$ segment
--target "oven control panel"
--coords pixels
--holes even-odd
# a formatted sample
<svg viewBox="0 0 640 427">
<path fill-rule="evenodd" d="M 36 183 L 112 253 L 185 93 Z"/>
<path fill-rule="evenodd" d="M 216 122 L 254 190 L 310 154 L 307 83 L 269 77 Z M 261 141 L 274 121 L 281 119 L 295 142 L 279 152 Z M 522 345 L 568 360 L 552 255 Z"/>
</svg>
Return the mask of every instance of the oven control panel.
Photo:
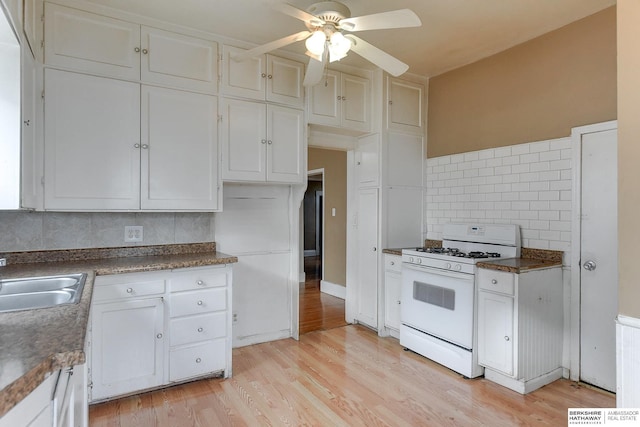
<svg viewBox="0 0 640 427">
<path fill-rule="evenodd" d="M 407 254 L 403 254 L 402 259 L 403 263 L 419 267 L 426 267 L 435 268 L 443 270 L 448 270 L 454 272 L 469 274 L 474 274 L 474 265 L 468 263 L 456 262 L 454 257 L 448 257 L 454 259 L 440 259 L 429 257 L 424 257 L 416 255 Z"/>
</svg>

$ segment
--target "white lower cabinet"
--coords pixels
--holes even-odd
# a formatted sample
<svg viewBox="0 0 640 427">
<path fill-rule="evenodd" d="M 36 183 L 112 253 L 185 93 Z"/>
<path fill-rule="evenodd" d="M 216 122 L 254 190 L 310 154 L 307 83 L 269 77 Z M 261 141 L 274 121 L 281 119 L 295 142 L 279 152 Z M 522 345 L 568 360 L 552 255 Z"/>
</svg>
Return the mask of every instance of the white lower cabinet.
<svg viewBox="0 0 640 427">
<path fill-rule="evenodd" d="M 48 377 L 34 390 L 15 406 L 0 418 L 0 427 L 14 427 L 18 426 L 41 427 L 49 427 L 54 426 L 52 416 L 53 412 L 51 408 L 52 401 L 51 400 L 52 394 L 55 388 L 58 372 L 55 372 Z"/>
<path fill-rule="evenodd" d="M 230 331 L 231 295 L 231 266 L 217 266 L 148 273 L 136 273 L 97 277 L 94 289 L 89 347 L 90 383 L 90 401 L 98 401 L 159 387 L 175 382 L 222 373 L 228 378 L 231 374 L 231 335 Z"/>
<path fill-rule="evenodd" d="M 485 367 L 485 378 L 523 394 L 528 393 L 553 381 L 562 377 L 563 313 L 562 269 L 558 267 L 534 270 L 527 270 L 518 274 L 482 268 L 478 268 L 478 363 Z"/>
<path fill-rule="evenodd" d="M 391 330 L 393 335 L 399 332 L 400 324 L 401 285 L 401 256 L 390 254 L 384 254 L 384 284 L 385 306 L 385 326 Z"/>
</svg>

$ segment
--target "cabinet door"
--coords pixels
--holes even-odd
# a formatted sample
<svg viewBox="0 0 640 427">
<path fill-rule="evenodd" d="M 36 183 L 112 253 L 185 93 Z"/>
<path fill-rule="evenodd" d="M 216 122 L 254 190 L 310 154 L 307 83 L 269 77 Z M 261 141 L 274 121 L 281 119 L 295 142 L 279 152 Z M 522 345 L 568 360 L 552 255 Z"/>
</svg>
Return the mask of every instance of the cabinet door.
<svg viewBox="0 0 640 427">
<path fill-rule="evenodd" d="M 337 126 L 341 126 L 341 108 L 342 104 L 340 94 L 340 73 L 330 70 L 328 70 L 324 76 L 322 82 L 310 88 L 308 115 L 308 122 L 314 124 Z"/>
<path fill-rule="evenodd" d="M 204 210 L 218 210 L 218 183 L 217 97 L 213 96 L 156 87 L 142 86 L 142 125 L 141 134 L 142 148 L 141 209 Z"/>
<path fill-rule="evenodd" d="M 304 106 L 304 90 L 303 86 L 304 70 L 304 65 L 298 62 L 269 55 L 267 55 L 267 61 L 266 100 L 273 102 L 285 104 L 301 108 Z"/>
<path fill-rule="evenodd" d="M 141 30 L 141 77 L 144 82 L 173 86 L 212 94 L 217 92 L 218 73 L 217 68 L 218 48 L 215 42 L 148 27 L 143 26 Z"/>
<path fill-rule="evenodd" d="M 21 87 L 22 93 L 22 114 L 21 157 L 21 208 L 42 209 L 43 205 L 43 188 L 41 180 L 43 173 L 43 144 L 38 138 L 37 130 L 38 119 L 42 116 L 36 112 L 40 97 L 36 97 L 36 92 L 38 73 L 33 56 L 28 52 L 29 47 L 22 45 L 22 83 Z"/>
<path fill-rule="evenodd" d="M 478 364 L 499 371 L 510 376 L 514 374 L 514 362 L 513 358 L 514 348 L 513 324 L 514 306 L 513 297 L 480 291 L 478 302 Z"/>
<path fill-rule="evenodd" d="M 358 284 L 357 291 L 357 320 L 377 330 L 378 304 L 378 255 L 377 248 L 378 226 L 378 190 L 374 189 L 358 190 L 358 211 L 357 240 L 358 244 L 357 253 Z"/>
<path fill-rule="evenodd" d="M 136 147 L 140 140 L 140 85 L 134 83 L 50 69 L 45 69 L 45 209 L 96 210 L 139 209 L 140 175 L 140 148 Z"/>
<path fill-rule="evenodd" d="M 43 1 L 39 0 L 24 0 L 23 21 L 23 28 L 26 40 L 30 51 L 34 58 L 41 62 L 43 61 L 43 55 L 41 42 L 43 37 L 43 22 L 42 18 L 43 12 Z"/>
<path fill-rule="evenodd" d="M 236 61 L 233 56 L 244 51 L 243 49 L 227 45 L 223 45 L 222 68 L 222 92 L 225 94 L 260 100 L 265 100 L 266 70 L 266 59 L 265 55 L 249 58 L 243 61 Z"/>
<path fill-rule="evenodd" d="M 222 147 L 223 165 L 222 180 L 239 181 L 264 181 L 266 176 L 265 170 L 266 160 L 266 108 L 264 104 L 230 99 L 224 99 L 223 104 L 221 141 Z"/>
<path fill-rule="evenodd" d="M 267 181 L 274 182 L 301 183 L 303 175 L 304 129 L 303 111 L 289 108 L 269 105 L 267 109 L 268 113 L 267 130 Z"/>
<path fill-rule="evenodd" d="M 162 298 L 126 301 L 108 304 L 97 304 L 92 307 L 92 357 L 91 362 L 92 400 L 98 400 L 162 385 L 164 377 L 164 348 L 163 325 L 164 307 Z"/>
<path fill-rule="evenodd" d="M 385 280 L 384 284 L 385 288 L 385 326 L 397 330 L 400 328 L 400 306 L 401 300 L 400 296 L 401 284 L 401 275 L 395 272 L 385 271 Z"/>
<path fill-rule="evenodd" d="M 78 70 L 121 78 L 133 79 L 138 80 L 140 76 L 140 26 L 135 24 L 95 14 L 64 7 L 50 3 L 45 4 L 45 64 L 72 68 Z"/>
<path fill-rule="evenodd" d="M 358 186 L 360 187 L 377 186 L 379 182 L 380 170 L 380 162 L 379 135 L 373 134 L 359 139 L 357 148 L 355 153 L 356 161 L 356 170 Z"/>
<path fill-rule="evenodd" d="M 388 99 L 387 114 L 387 128 L 391 130 L 399 130 L 422 134 L 423 132 L 423 120 L 424 112 L 423 108 L 424 86 L 419 84 L 389 77 L 387 83 L 387 95 Z"/>
<path fill-rule="evenodd" d="M 370 103 L 369 99 L 370 89 L 370 80 L 363 78 L 342 73 L 341 92 L 342 127 L 363 131 L 369 131 L 371 123 L 370 116 Z"/>
</svg>

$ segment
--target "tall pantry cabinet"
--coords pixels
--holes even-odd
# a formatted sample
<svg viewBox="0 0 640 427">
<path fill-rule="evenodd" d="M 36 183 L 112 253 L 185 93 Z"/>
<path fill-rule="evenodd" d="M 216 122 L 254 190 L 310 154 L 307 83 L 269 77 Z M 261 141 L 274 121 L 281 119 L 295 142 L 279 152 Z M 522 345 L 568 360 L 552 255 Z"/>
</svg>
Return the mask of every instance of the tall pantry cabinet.
<svg viewBox="0 0 640 427">
<path fill-rule="evenodd" d="M 217 130 L 217 43 L 48 3 L 45 7 L 45 196 L 44 209 L 60 210 L 218 210 L 220 206 L 220 187 Z"/>
</svg>

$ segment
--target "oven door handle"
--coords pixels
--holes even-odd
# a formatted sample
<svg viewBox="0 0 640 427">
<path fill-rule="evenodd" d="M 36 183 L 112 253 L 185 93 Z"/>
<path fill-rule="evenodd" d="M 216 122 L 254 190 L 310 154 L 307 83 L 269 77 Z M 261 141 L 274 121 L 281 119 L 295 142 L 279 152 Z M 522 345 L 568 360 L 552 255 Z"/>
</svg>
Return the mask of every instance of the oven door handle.
<svg viewBox="0 0 640 427">
<path fill-rule="evenodd" d="M 452 271 L 445 270 L 429 267 L 413 265 L 414 264 L 403 263 L 403 268 L 426 273 L 449 277 L 459 279 L 464 279 L 472 281 L 474 280 L 474 275 L 472 274 L 461 273 Z"/>
</svg>

